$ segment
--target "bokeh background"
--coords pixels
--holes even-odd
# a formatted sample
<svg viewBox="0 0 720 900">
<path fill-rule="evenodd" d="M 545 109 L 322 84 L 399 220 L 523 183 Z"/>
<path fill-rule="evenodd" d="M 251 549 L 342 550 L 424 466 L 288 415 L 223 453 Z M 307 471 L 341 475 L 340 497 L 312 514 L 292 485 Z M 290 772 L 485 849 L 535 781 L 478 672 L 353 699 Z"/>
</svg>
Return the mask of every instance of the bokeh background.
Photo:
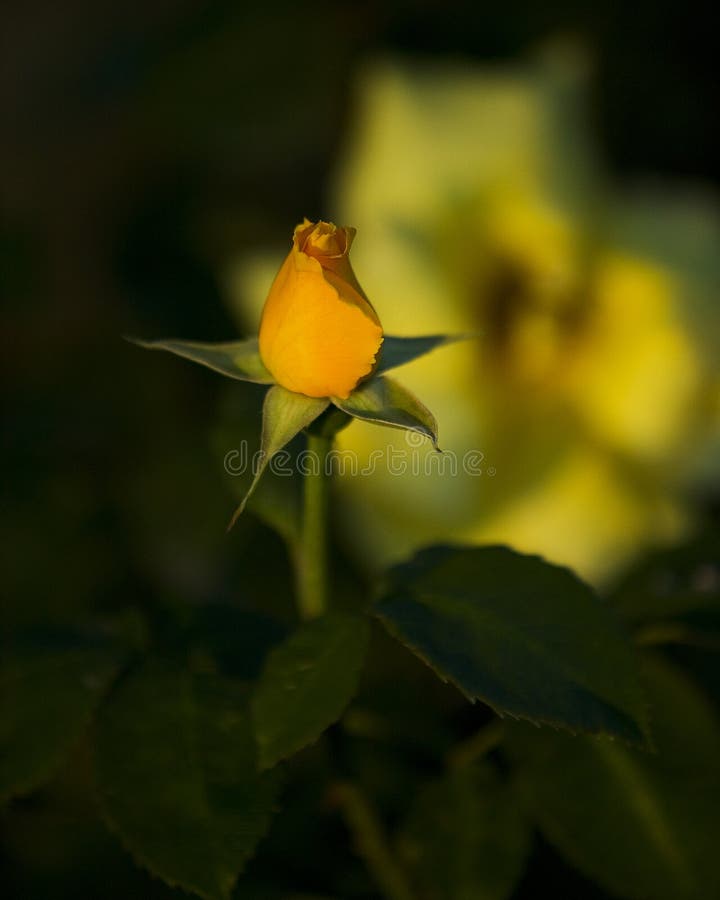
<svg viewBox="0 0 720 900">
<path fill-rule="evenodd" d="M 397 373 L 436 413 L 445 450 L 481 450 L 488 468 L 476 479 L 372 476 L 343 482 L 338 492 L 338 590 L 355 591 L 385 565 L 429 540 L 502 541 L 573 566 L 601 587 L 621 575 L 644 548 L 681 541 L 717 519 L 720 430 L 719 184 L 711 31 L 694 3 L 594 4 L 475 3 L 251 4 L 161 0 L 142 3 L 29 2 L 3 6 L 1 29 L 0 276 L 4 298 L 3 617 L 12 628 L 103 615 L 127 621 L 212 602 L 244 603 L 292 617 L 292 581 L 285 547 L 261 507 L 223 535 L 240 486 L 223 470 L 222 454 L 256 433 L 259 392 L 170 358 L 146 354 L 122 341 L 122 334 L 220 340 L 252 332 L 268 284 L 301 217 L 334 219 L 359 228 L 353 255 L 356 271 L 390 333 L 479 330 L 481 338 Z M 135 870 L 100 827 L 85 790 L 86 767 L 78 761 L 57 786 L 14 807 L 3 819 L 3 871 L 11 896 L 168 896 L 172 893 Z M 387 432 L 354 424 L 342 434 L 342 445 L 366 455 L 389 440 Z"/>
</svg>

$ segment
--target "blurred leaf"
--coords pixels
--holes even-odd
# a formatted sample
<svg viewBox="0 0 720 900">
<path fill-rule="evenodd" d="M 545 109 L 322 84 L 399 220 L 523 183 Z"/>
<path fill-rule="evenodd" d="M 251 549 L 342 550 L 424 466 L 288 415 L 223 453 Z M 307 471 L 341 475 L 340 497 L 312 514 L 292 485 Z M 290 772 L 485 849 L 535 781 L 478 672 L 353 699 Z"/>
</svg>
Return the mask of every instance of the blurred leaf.
<svg viewBox="0 0 720 900">
<path fill-rule="evenodd" d="M 254 491 L 266 467 L 274 455 L 284 448 L 292 439 L 315 420 L 329 406 L 329 400 L 322 398 L 313 398 L 287 390 L 279 385 L 274 385 L 266 395 L 263 407 L 261 446 L 261 456 L 255 467 L 255 476 L 247 493 L 236 510 L 230 523 L 230 528 L 242 513 L 249 498 Z"/>
<path fill-rule="evenodd" d="M 520 759 L 521 782 L 525 797 L 543 833 L 573 865 L 617 896 L 642 900 L 686 900 L 720 896 L 720 869 L 716 850 L 720 844 L 720 726 L 705 698 L 678 671 L 654 661 L 647 666 L 647 678 L 658 753 L 646 754 L 623 746 L 584 737 L 573 738 L 518 726 L 510 729 L 511 746 Z"/>
<path fill-rule="evenodd" d="M 592 106 L 589 98 L 592 70 L 592 60 L 587 48 L 580 42 L 561 38 L 544 44 L 526 75 L 531 80 L 538 105 L 540 133 L 543 146 L 542 163 L 545 168 L 544 174 L 554 202 L 570 213 L 586 215 L 596 208 L 601 181 L 598 156 L 593 140 L 593 130 L 590 113 Z"/>
<path fill-rule="evenodd" d="M 116 645 L 91 640 L 72 633 L 47 632 L 30 636 L 9 652 L 5 652 L 0 667 L 0 691 L 3 711 L 0 720 L 0 803 L 14 794 L 29 792 L 50 778 L 84 732 L 101 697 L 118 668 L 122 653 Z"/>
<path fill-rule="evenodd" d="M 334 405 L 346 413 L 356 418 L 392 427 L 418 432 L 431 440 L 433 445 L 437 450 L 437 424 L 433 415 L 416 397 L 396 382 L 383 376 L 376 376 L 358 386 L 346 399 L 333 398 Z"/>
<path fill-rule="evenodd" d="M 448 773 L 444 778 L 426 785 L 420 791 L 399 838 L 399 849 L 414 877 L 420 897 L 436 900 L 503 900 L 511 895 L 523 871 L 530 844 L 530 831 L 513 791 L 508 785 L 502 783 L 489 765 L 462 768 Z"/>
<path fill-rule="evenodd" d="M 631 647 L 593 591 L 567 569 L 549 564 L 538 557 L 524 556 L 504 547 L 472 548 L 432 547 L 420 552 L 411 562 L 391 569 L 389 588 L 376 608 L 378 616 L 392 634 L 406 644 L 444 679 L 453 681 L 470 700 L 481 699 L 499 713 L 576 730 L 608 733 L 639 744 L 646 740 L 644 706 Z"/>
<path fill-rule="evenodd" d="M 652 553 L 628 574 L 612 593 L 610 602 L 620 615 L 635 626 L 655 629 L 659 623 L 677 622 L 686 626 L 686 631 L 679 629 L 674 632 L 682 644 L 683 632 L 691 643 L 694 635 L 699 640 L 710 640 L 714 631 L 716 646 L 720 635 L 720 565 L 718 554 L 720 535 L 713 530 L 681 547 Z M 648 631 L 648 640 L 653 637 Z"/>
<path fill-rule="evenodd" d="M 340 717 L 356 690 L 368 640 L 368 622 L 355 615 L 334 613 L 302 626 L 288 640 L 271 652 L 253 701 L 253 716 L 261 766 L 269 767 L 316 740 L 325 729 Z"/>
<path fill-rule="evenodd" d="M 273 378 L 266 369 L 260 358 L 257 339 L 253 338 L 239 341 L 214 343 L 173 340 L 156 340 L 148 341 L 132 338 L 128 338 L 131 342 L 146 349 L 163 350 L 200 364 L 230 378 L 261 384 L 273 384 Z"/>
<path fill-rule="evenodd" d="M 381 374 L 389 370 L 406 364 L 436 349 L 449 344 L 473 338 L 476 335 L 468 334 L 459 335 L 430 335 L 411 337 L 391 336 L 385 335 L 381 347 L 378 365 L 374 374 Z"/>
<path fill-rule="evenodd" d="M 274 619 L 256 612 L 223 604 L 210 604 L 198 608 L 194 611 L 183 638 L 191 647 L 194 653 L 208 654 L 214 662 L 220 674 L 243 680 L 253 680 L 260 674 L 268 652 L 284 639 L 286 628 Z"/>
<path fill-rule="evenodd" d="M 702 328 L 710 326 L 710 337 L 716 342 L 719 336 L 717 315 L 714 309 L 720 275 L 720 260 L 716 251 L 720 237 L 720 218 L 715 197 L 700 186 L 685 186 L 679 191 L 669 191 L 661 184 L 643 183 L 612 197 L 612 216 L 610 220 L 615 240 L 634 253 L 660 261 L 663 265 L 683 275 L 689 282 L 685 289 L 684 302 L 689 302 L 694 313 L 705 312 L 700 321 L 693 324 Z"/>
<path fill-rule="evenodd" d="M 276 793 L 276 779 L 258 774 L 243 685 L 218 676 L 194 676 L 170 663 L 151 659 L 121 683 L 99 718 L 96 767 L 101 801 L 108 822 L 138 862 L 170 884 L 180 886 L 210 900 L 227 900 L 238 874 L 269 826 Z"/>
</svg>

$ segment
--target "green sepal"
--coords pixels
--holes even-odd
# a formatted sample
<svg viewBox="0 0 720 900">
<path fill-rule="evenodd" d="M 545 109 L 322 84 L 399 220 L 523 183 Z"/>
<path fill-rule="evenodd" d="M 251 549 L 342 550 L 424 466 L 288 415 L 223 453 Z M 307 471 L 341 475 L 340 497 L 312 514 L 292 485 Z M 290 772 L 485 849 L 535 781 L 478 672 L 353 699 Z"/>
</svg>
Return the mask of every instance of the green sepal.
<svg viewBox="0 0 720 900">
<path fill-rule="evenodd" d="M 307 434 L 331 440 L 352 422 L 352 417 L 345 413 L 340 409 L 332 405 L 307 428 Z"/>
<path fill-rule="evenodd" d="M 386 335 L 381 346 L 379 359 L 375 374 L 381 374 L 389 370 L 406 364 L 436 349 L 450 344 L 479 337 L 477 333 L 464 333 L 456 335 L 427 335 L 410 337 L 392 336 Z"/>
<path fill-rule="evenodd" d="M 173 340 L 174 339 L 148 341 L 132 338 L 127 338 L 130 342 L 146 349 L 164 350 L 209 368 L 223 375 L 238 380 L 261 384 L 272 384 L 275 380 L 265 367 L 260 357 L 256 338 L 237 341 L 214 343 Z"/>
<path fill-rule="evenodd" d="M 376 375 L 356 388 L 347 399 L 331 398 L 334 405 L 345 413 L 358 419 L 368 421 L 387 426 L 417 432 L 427 437 L 432 442 L 434 449 L 439 450 L 437 443 L 437 423 L 432 413 L 410 392 L 396 382 L 386 377 Z"/>
<path fill-rule="evenodd" d="M 281 450 L 300 432 L 306 428 L 326 410 L 330 401 L 325 398 L 311 398 L 304 395 L 289 391 L 279 385 L 274 385 L 268 392 L 264 400 L 261 445 L 261 455 L 251 486 L 233 515 L 228 527 L 229 531 L 242 513 L 249 498 L 255 489 L 267 465 L 275 454 Z"/>
</svg>

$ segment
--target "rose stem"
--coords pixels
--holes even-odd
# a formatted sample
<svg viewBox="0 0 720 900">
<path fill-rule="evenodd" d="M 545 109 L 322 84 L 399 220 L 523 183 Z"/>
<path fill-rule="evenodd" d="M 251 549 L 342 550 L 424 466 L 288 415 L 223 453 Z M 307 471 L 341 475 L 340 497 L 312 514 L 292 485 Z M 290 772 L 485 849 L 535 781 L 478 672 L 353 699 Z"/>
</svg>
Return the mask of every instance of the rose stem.
<svg viewBox="0 0 720 900">
<path fill-rule="evenodd" d="M 304 620 L 319 616 L 326 610 L 328 581 L 327 525 L 330 475 L 326 470 L 327 458 L 332 445 L 332 439 L 322 435 L 307 433 L 307 444 L 309 464 L 304 477 L 304 494 L 298 591 L 300 615 Z"/>
</svg>

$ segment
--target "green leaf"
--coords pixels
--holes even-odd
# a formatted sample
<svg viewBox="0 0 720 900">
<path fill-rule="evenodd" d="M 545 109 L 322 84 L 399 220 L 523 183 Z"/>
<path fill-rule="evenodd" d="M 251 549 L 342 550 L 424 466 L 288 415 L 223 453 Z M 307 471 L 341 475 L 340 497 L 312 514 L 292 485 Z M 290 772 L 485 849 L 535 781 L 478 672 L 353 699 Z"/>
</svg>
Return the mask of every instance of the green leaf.
<svg viewBox="0 0 720 900">
<path fill-rule="evenodd" d="M 569 570 L 548 563 L 538 557 L 525 556 L 504 547 L 472 548 L 433 547 L 421 552 L 411 562 L 391 570 L 389 587 L 376 612 L 389 631 L 432 667 L 443 680 L 451 680 L 470 700 L 481 699 L 499 713 L 576 730 L 602 732 L 642 744 L 646 739 L 644 704 L 632 649 L 609 612 L 590 589 Z"/>
<path fill-rule="evenodd" d="M 530 845 L 530 827 L 520 808 L 515 790 L 500 781 L 492 767 L 485 764 L 451 771 L 443 778 L 425 785 L 417 796 L 410 814 L 401 831 L 398 843 L 401 858 L 405 861 L 422 896 L 434 900 L 504 900 L 511 895 L 522 874 Z"/>
<path fill-rule="evenodd" d="M 102 806 L 109 825 L 118 834 L 137 861 L 170 884 L 195 892 L 208 900 L 227 900 L 239 873 L 269 826 L 277 789 L 276 779 L 257 772 L 254 746 L 243 686 L 219 676 L 195 676 L 166 661 L 151 660 L 125 678 L 99 716 L 96 753 L 96 770 Z"/>
<path fill-rule="evenodd" d="M 89 640 L 73 633 L 46 633 L 27 637 L 9 652 L 4 652 L 0 669 L 0 695 L 2 699 L 2 715 L 0 719 L 0 803 L 13 795 L 30 792 L 51 777 L 83 734 L 102 695 L 117 670 L 121 656 L 117 646 Z"/>
<path fill-rule="evenodd" d="M 225 376 L 239 380 L 261 384 L 272 384 L 274 380 L 263 364 L 258 351 L 258 343 L 256 338 L 237 341 L 213 343 L 175 340 L 158 340 L 148 341 L 132 338 L 127 338 L 133 343 L 146 349 L 164 350 L 207 367 Z"/>
<path fill-rule="evenodd" d="M 674 629 L 678 642 L 712 642 L 716 648 L 720 637 L 720 565 L 717 560 L 720 535 L 717 531 L 710 530 L 684 546 L 652 553 L 632 569 L 614 590 L 609 601 L 621 617 L 644 632 L 651 643 L 653 633 L 661 637 L 664 632 L 672 639 L 672 631 L 662 626 L 674 623 L 682 627 Z"/>
<path fill-rule="evenodd" d="M 253 700 L 253 719 L 262 767 L 270 767 L 316 740 L 325 729 L 339 718 L 356 690 L 368 640 L 368 625 L 365 619 L 349 614 L 334 613 L 304 625 L 282 644 L 271 652 Z"/>
<path fill-rule="evenodd" d="M 645 672 L 657 750 L 646 754 L 621 745 L 584 737 L 573 738 L 516 725 L 509 729 L 510 748 L 516 757 L 524 799 L 544 834 L 572 864 L 615 895 L 636 900 L 702 900 L 720 895 L 720 871 L 717 855 L 720 840 L 720 726 L 709 703 L 680 672 L 659 661 L 650 661 Z"/>
<path fill-rule="evenodd" d="M 266 467 L 274 455 L 284 448 L 294 437 L 314 421 L 329 405 L 329 400 L 324 398 L 311 398 L 304 395 L 289 391 L 279 385 L 274 385 L 267 393 L 263 407 L 263 415 L 261 445 L 261 457 L 257 465 L 254 478 L 248 491 L 235 512 L 228 527 L 230 530 L 242 513 L 248 500 L 254 491 Z"/>
<path fill-rule="evenodd" d="M 431 412 L 411 393 L 396 382 L 384 376 L 375 376 L 354 390 L 347 399 L 332 398 L 333 404 L 345 413 L 356 418 L 388 426 L 417 432 L 430 439 L 435 449 L 439 449 L 437 445 L 437 423 Z"/>
<path fill-rule="evenodd" d="M 389 370 L 406 364 L 438 348 L 457 342 L 472 339 L 479 336 L 475 334 L 461 334 L 457 335 L 428 335 L 412 337 L 391 336 L 386 335 L 381 346 L 379 361 L 374 374 L 381 374 Z"/>
</svg>

